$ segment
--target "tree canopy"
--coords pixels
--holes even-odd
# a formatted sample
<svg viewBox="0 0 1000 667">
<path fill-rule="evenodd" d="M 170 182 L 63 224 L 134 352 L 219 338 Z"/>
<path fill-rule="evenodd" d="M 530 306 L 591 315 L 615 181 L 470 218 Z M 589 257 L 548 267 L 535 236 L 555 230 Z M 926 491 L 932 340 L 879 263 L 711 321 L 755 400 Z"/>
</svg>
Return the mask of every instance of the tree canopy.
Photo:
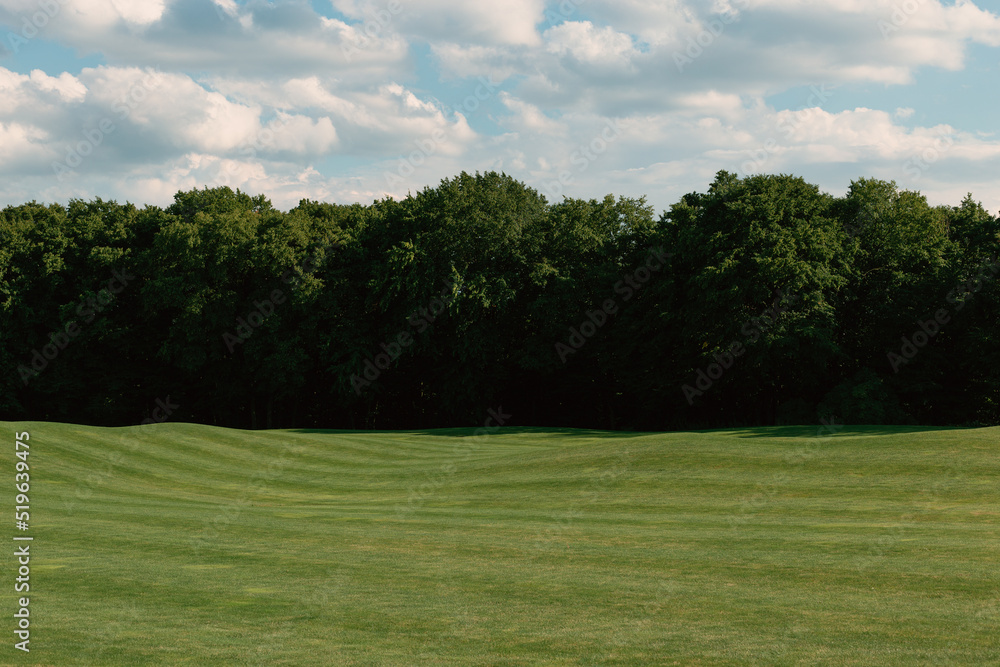
<svg viewBox="0 0 1000 667">
<path fill-rule="evenodd" d="M 94 200 L 45 205 L 32 201 L 0 212 L 0 418 L 113 425 L 138 424 L 169 398 L 173 419 L 235 427 L 414 428 L 481 424 L 487 410 L 501 406 L 516 424 L 642 430 L 815 422 L 833 417 L 843 423 L 999 424 L 1000 420 L 1000 222 L 969 195 L 957 206 L 930 206 L 920 193 L 899 189 L 894 182 L 861 178 L 837 198 L 795 176 L 718 174 L 705 193 L 689 193 L 658 216 L 644 199 L 610 196 L 553 202 L 504 173 L 460 174 L 404 199 L 345 205 L 302 200 L 292 211 L 277 211 L 268 199 L 221 187 L 178 192 L 167 208 Z"/>
</svg>

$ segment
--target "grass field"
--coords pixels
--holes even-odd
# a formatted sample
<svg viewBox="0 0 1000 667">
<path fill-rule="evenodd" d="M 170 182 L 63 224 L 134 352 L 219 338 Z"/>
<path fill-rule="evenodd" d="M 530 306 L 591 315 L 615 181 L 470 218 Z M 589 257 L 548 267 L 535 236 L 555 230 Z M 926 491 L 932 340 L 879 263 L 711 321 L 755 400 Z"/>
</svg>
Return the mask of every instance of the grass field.
<svg viewBox="0 0 1000 667">
<path fill-rule="evenodd" d="M 629 434 L 553 429 L 504 429 L 475 439 L 469 429 L 411 432 L 237 431 L 181 423 L 110 429 L 46 423 L 2 423 L 5 501 L 10 512 L 8 535 L 31 534 L 31 653 L 14 650 L 14 546 L 4 558 L 4 665 L 1000 665 L 1000 428 L 971 430 L 859 427 L 818 438 L 815 426 L 661 434 Z M 14 529 L 14 432 L 30 431 L 31 531 Z"/>
</svg>

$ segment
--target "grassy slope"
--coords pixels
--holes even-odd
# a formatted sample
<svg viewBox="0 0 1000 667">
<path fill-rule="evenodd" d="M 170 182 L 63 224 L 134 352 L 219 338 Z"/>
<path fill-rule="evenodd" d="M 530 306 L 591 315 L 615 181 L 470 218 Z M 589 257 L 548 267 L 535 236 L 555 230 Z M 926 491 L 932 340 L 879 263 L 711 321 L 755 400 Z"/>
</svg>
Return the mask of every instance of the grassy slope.
<svg viewBox="0 0 1000 667">
<path fill-rule="evenodd" d="M 236 431 L 180 423 L 120 429 L 1 422 L 5 504 L 13 510 L 13 433 L 25 429 L 31 432 L 32 500 L 32 653 L 2 648 L 4 664 L 372 665 L 921 664 L 1000 664 L 1000 429 L 956 430 L 861 428 L 818 439 L 813 427 L 645 435 L 511 428 L 477 440 L 466 430 L 391 433 Z M 1 601 L 12 637 L 13 566 Z"/>
</svg>

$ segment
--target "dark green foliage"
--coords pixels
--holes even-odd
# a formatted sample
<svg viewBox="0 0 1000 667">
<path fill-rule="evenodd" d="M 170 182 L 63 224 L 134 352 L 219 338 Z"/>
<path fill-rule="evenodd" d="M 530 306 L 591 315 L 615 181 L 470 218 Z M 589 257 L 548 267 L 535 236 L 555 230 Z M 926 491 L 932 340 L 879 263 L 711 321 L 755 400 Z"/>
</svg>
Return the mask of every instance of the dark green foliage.
<svg viewBox="0 0 1000 667">
<path fill-rule="evenodd" d="M 0 211 L 0 418 L 129 425 L 154 416 L 157 398 L 179 405 L 169 419 L 250 428 L 276 427 L 407 428 L 483 424 L 486 409 L 501 406 L 513 423 L 619 429 L 664 429 L 807 422 L 969 424 L 1000 424 L 1000 223 L 969 195 L 957 207 L 930 207 L 920 193 L 900 190 L 891 182 L 860 178 L 841 199 L 789 174 L 742 178 L 721 171 L 705 193 L 689 193 L 658 218 L 644 199 L 614 198 L 552 202 L 504 173 L 461 174 L 400 201 L 384 199 L 365 206 L 303 201 L 288 213 L 275 209 L 267 198 L 221 188 L 180 192 L 166 209 L 103 201 L 70 201 L 67 207 L 32 202 Z"/>
<path fill-rule="evenodd" d="M 906 424 L 914 423 L 914 419 L 903 411 L 898 401 L 881 377 L 870 369 L 864 369 L 848 380 L 834 387 L 819 404 L 818 415 L 836 415 L 840 423 L 863 425 Z"/>
</svg>

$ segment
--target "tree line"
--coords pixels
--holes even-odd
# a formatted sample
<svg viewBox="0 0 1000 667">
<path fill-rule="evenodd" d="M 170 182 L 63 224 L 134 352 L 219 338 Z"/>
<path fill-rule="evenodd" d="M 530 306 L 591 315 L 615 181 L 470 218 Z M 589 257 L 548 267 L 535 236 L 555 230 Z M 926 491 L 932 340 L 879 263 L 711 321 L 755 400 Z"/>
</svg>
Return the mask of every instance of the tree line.
<svg viewBox="0 0 1000 667">
<path fill-rule="evenodd" d="M 861 178 L 838 198 L 792 175 L 738 176 L 722 171 L 704 193 L 689 193 L 658 216 L 643 198 L 564 199 L 555 203 L 505 173 L 461 174 L 405 198 L 346 205 L 303 200 L 291 211 L 276 210 L 267 198 L 220 187 L 178 192 L 167 208 L 101 200 L 7 206 L 0 215 L 0 419 L 123 425 L 166 418 L 241 428 L 423 428 L 482 424 L 487 411 L 499 411 L 509 424 L 633 430 L 695 429 L 745 425 L 839 423 L 999 424 L 1000 420 L 1000 223 L 969 195 L 957 206 L 929 206 L 924 196 L 887 181 Z"/>
</svg>

